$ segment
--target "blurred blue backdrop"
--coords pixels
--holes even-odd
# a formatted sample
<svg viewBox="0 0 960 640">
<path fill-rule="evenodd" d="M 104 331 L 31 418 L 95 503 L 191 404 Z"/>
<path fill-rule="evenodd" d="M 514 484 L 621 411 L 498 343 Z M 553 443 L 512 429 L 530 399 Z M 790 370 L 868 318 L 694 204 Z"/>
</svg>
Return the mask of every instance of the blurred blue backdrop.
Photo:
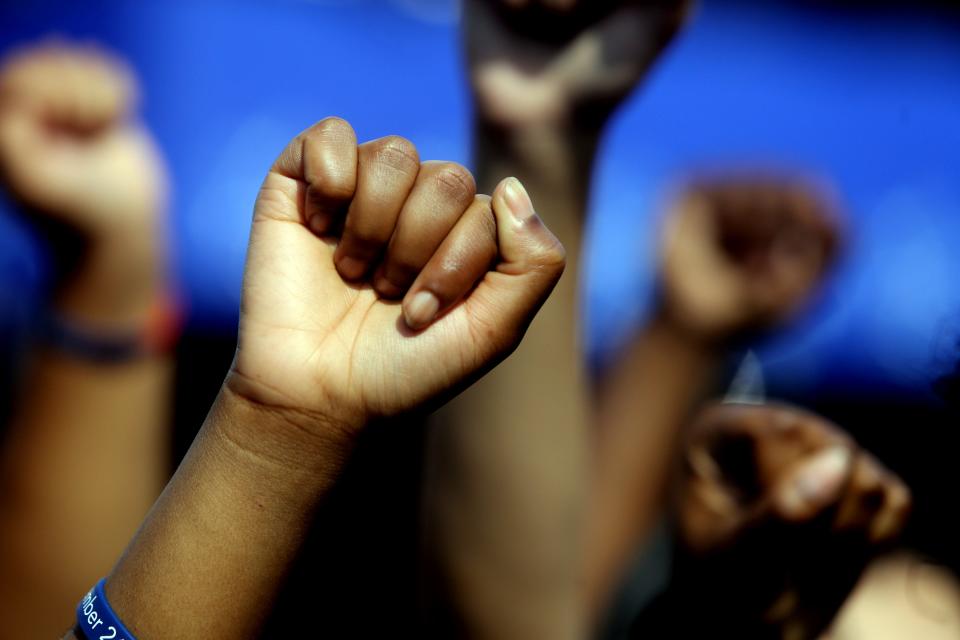
<svg viewBox="0 0 960 640">
<path fill-rule="evenodd" d="M 772 165 L 830 178 L 841 196 L 847 219 L 847 251 L 820 300 L 801 320 L 760 348 L 761 357 L 773 392 L 799 398 L 819 395 L 876 393 L 925 398 L 931 380 L 953 366 L 960 330 L 960 126 L 960 26 L 930 9 L 832 9 L 826 3 L 706 1 L 641 91 L 625 105 L 606 135 L 592 198 L 586 281 L 587 343 L 596 359 L 616 348 L 647 310 L 660 206 L 685 175 L 725 167 Z M 174 184 L 172 232 L 177 268 L 189 305 L 191 330 L 225 332 L 234 330 L 249 216 L 258 185 L 273 158 L 292 136 L 325 114 L 347 117 L 363 140 L 395 132 L 414 140 L 424 157 L 468 162 L 469 101 L 460 62 L 456 3 L 447 0 L 261 1 L 82 2 L 37 0 L 0 5 L 0 51 L 51 34 L 98 41 L 126 56 L 142 78 L 144 115 L 166 153 Z M 0 206 L 0 320 L 8 337 L 35 304 L 46 277 L 43 249 L 5 200 Z"/>
</svg>

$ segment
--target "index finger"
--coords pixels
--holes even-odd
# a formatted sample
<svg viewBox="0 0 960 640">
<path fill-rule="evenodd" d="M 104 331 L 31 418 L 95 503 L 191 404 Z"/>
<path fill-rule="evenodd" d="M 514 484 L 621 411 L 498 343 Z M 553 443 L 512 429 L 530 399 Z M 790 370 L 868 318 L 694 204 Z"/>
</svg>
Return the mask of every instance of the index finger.
<svg viewBox="0 0 960 640">
<path fill-rule="evenodd" d="M 295 181 L 295 185 L 285 185 L 288 197 L 298 202 L 296 218 L 293 214 L 286 214 L 286 219 L 303 223 L 319 236 L 336 231 L 336 223 L 342 216 L 356 189 L 357 177 L 357 138 L 352 128 L 345 120 L 335 117 L 328 117 L 318 122 L 296 136 L 289 144 L 274 163 L 270 172 Z"/>
</svg>

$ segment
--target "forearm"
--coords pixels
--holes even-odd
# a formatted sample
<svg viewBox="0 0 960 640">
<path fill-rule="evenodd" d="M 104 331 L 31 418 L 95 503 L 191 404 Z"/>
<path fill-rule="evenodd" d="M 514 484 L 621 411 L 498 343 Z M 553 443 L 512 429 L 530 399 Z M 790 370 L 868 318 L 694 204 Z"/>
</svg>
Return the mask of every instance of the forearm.
<svg viewBox="0 0 960 640">
<path fill-rule="evenodd" d="M 303 539 L 319 501 L 340 470 L 349 447 L 343 440 L 314 436 L 293 446 L 284 434 L 291 430 L 290 417 L 240 398 L 225 386 L 187 455 L 107 581 L 106 592 L 116 612 L 139 638 L 235 638 L 254 637 Z"/>
<path fill-rule="evenodd" d="M 705 391 L 718 361 L 718 351 L 691 338 L 667 320 L 655 319 L 644 331 L 608 376 L 600 392 L 596 416 L 597 427 L 586 536 L 586 597 L 593 617 L 601 616 L 610 594 L 645 534 L 649 532 L 661 514 L 668 481 L 675 464 L 682 426 L 698 397 Z"/>
<path fill-rule="evenodd" d="M 119 362 L 102 362 L 52 346 L 38 349 L 28 363 L 17 410 L 4 443 L 2 465 L 3 505 L 0 509 L 0 594 L 36 621 L 32 633 L 45 639 L 60 631 L 77 596 L 110 567 L 161 490 L 168 471 L 168 437 L 172 360 L 162 349 L 146 349 Z M 53 299 L 54 314 L 85 331 L 114 335 L 138 335 L 147 327 L 164 281 L 156 237 L 144 232 L 119 232 L 115 239 L 90 245 L 80 268 L 72 271 Z"/>
<path fill-rule="evenodd" d="M 577 637 L 582 624 L 579 602 L 580 509 L 586 458 L 586 386 L 577 329 L 577 268 L 588 173 L 575 168 L 583 160 L 562 131 L 518 133 L 512 141 L 489 137 L 504 135 L 478 125 L 476 161 L 480 190 L 509 174 L 521 177 L 541 215 L 567 248 L 567 271 L 530 328 L 523 343 L 511 357 L 439 413 L 429 458 L 433 466 L 427 503 L 437 530 L 431 553 L 436 553 L 458 596 L 454 604 L 474 638 Z M 539 135 L 539 141 L 551 147 L 552 165 L 538 164 L 542 150 L 522 146 Z"/>
<path fill-rule="evenodd" d="M 14 421 L 4 447 L 3 471 L 2 546 L 2 588 L 4 600 L 36 620 L 35 637 L 47 639 L 62 629 L 77 596 L 90 587 L 90 582 L 107 571 L 158 494 L 167 472 L 168 395 L 171 367 L 167 358 L 147 358 L 127 364 L 100 367 L 52 352 L 40 355 L 28 379 L 22 409 Z"/>
<path fill-rule="evenodd" d="M 585 217 L 589 186 L 601 131 L 584 129 L 569 125 L 548 124 L 508 127 L 489 122 L 482 118 L 475 118 L 473 125 L 473 162 L 480 191 L 491 188 L 505 176 L 514 175 L 524 184 L 545 220 L 568 250 L 578 252 Z"/>
</svg>

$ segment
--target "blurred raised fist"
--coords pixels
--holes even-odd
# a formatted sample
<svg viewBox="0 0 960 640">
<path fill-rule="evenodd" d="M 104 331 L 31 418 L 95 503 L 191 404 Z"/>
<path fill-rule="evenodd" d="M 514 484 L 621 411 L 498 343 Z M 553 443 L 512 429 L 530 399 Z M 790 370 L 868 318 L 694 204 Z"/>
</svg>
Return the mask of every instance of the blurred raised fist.
<svg viewBox="0 0 960 640">
<path fill-rule="evenodd" d="M 335 430 L 349 434 L 368 420 L 397 414 L 452 395 L 484 373 L 515 348 L 530 321 L 559 278 L 566 262 L 563 247 L 540 221 L 523 187 L 514 178 L 502 181 L 491 197 L 475 195 L 473 176 L 461 166 L 450 162 L 421 162 L 412 143 L 395 135 L 358 145 L 352 127 L 342 119 L 327 118 L 298 135 L 276 161 L 262 185 L 255 208 L 242 295 L 239 346 L 227 387 L 246 398 L 292 417 L 306 433 Z"/>
<path fill-rule="evenodd" d="M 72 226 L 94 239 L 115 235 L 118 228 L 150 229 L 162 205 L 165 188 L 165 173 L 149 134 L 132 118 L 136 91 L 131 74 L 119 61 L 90 46 L 47 44 L 15 52 L 4 61 L 0 74 L 0 169 L 10 191 L 25 204 Z"/>
<path fill-rule="evenodd" d="M 166 176 L 162 161 L 147 130 L 132 117 L 136 91 L 131 73 L 117 60 L 94 47 L 59 43 L 48 43 L 14 52 L 0 66 L 0 176 L 11 194 L 46 225 L 52 240 L 57 240 L 57 258 L 64 260 L 56 303 L 60 311 L 79 322 L 103 330 L 137 331 L 149 318 L 164 293 L 164 234 L 161 227 L 166 195 Z M 80 263 L 69 262 L 79 255 Z"/>
<path fill-rule="evenodd" d="M 701 606 L 743 620 L 759 620 L 779 631 L 770 637 L 813 638 L 828 625 L 869 561 L 893 542 L 905 524 L 911 501 L 909 489 L 892 473 L 854 443 L 842 430 L 821 418 L 791 407 L 731 405 L 710 406 L 695 422 L 686 445 L 684 475 L 678 506 L 679 569 L 697 602 L 687 602 L 692 611 Z"/>
<path fill-rule="evenodd" d="M 688 0 L 468 0 L 464 5 L 465 19 L 464 26 L 470 78 L 480 119 L 507 128 L 535 125 L 561 125 L 575 121 L 598 127 L 636 85 L 682 24 L 692 2 Z"/>
<path fill-rule="evenodd" d="M 663 239 L 660 271 L 664 312 L 684 328 L 707 340 L 726 339 L 738 333 L 764 329 L 786 319 L 806 301 L 821 280 L 834 255 L 838 241 L 836 222 L 826 203 L 813 190 L 799 185 L 767 180 L 730 180 L 703 184 L 688 190 L 669 212 Z"/>
</svg>

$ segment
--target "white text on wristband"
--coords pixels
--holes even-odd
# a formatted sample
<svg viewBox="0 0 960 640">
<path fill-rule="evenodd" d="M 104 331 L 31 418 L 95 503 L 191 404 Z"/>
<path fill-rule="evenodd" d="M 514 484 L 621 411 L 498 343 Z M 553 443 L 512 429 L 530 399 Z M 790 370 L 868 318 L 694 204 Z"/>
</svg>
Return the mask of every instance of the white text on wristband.
<svg viewBox="0 0 960 640">
<path fill-rule="evenodd" d="M 106 599 L 103 589 L 105 580 L 101 580 L 97 585 L 86 594 L 77 606 L 77 625 L 86 640 L 135 640 L 134 636 L 128 631 L 116 616 Z"/>
</svg>

